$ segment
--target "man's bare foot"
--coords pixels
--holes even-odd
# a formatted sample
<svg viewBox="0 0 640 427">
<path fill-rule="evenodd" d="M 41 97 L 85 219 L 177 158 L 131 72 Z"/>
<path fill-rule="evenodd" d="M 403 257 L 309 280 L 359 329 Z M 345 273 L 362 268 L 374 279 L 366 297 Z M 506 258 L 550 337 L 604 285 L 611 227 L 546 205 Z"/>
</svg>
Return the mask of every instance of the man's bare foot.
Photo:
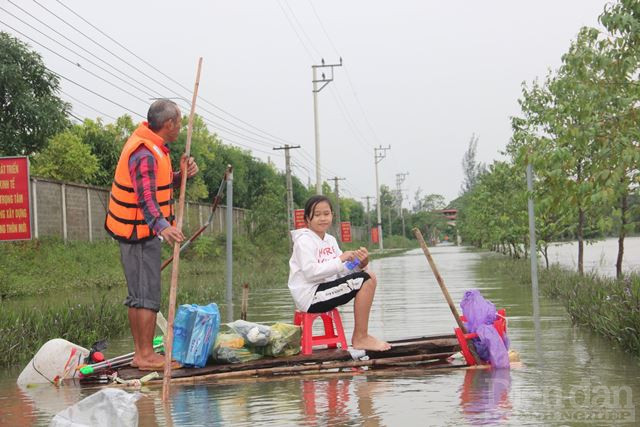
<svg viewBox="0 0 640 427">
<path fill-rule="evenodd" d="M 164 360 L 165 360 L 164 356 L 157 353 L 153 353 L 148 357 L 144 358 L 136 356 L 135 354 L 130 366 L 138 368 L 153 366 L 158 367 L 156 366 L 164 367 Z"/>
<path fill-rule="evenodd" d="M 164 370 L 165 365 L 164 362 L 157 365 L 144 365 L 138 366 L 138 370 L 143 371 L 157 371 Z M 179 362 L 175 361 L 171 361 L 171 368 L 172 370 L 176 370 L 182 368 L 182 366 Z"/>
<path fill-rule="evenodd" d="M 360 338 L 352 337 L 352 344 L 355 349 L 367 350 L 374 351 L 385 351 L 390 349 L 391 345 L 388 343 L 380 340 L 368 334 L 365 338 Z"/>
</svg>

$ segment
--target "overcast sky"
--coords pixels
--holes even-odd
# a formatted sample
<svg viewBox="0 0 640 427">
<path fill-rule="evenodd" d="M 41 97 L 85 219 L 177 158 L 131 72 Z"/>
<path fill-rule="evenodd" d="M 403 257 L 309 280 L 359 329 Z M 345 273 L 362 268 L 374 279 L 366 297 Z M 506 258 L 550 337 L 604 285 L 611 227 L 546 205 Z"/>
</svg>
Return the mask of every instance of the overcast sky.
<svg viewBox="0 0 640 427">
<path fill-rule="evenodd" d="M 42 6 L 27 0 L 0 0 L 0 30 L 12 33 L 40 52 L 49 68 L 99 94 L 95 95 L 63 78 L 63 97 L 72 103 L 74 113 L 82 119 L 126 114 L 146 116 L 150 96 L 181 96 L 190 100 L 198 56 L 204 57 L 198 110 L 225 142 L 251 149 L 254 156 L 266 160 L 268 155 L 278 168 L 284 170 L 284 152 L 271 150 L 286 143 L 300 145 L 303 149 L 291 151 L 295 174 L 304 182 L 316 183 L 311 64 L 335 63 L 341 55 L 345 66 L 335 69 L 334 81 L 319 93 L 320 143 L 323 179 L 341 176 L 341 193 L 354 198 L 375 194 L 374 146 L 392 146 L 379 165 L 380 183 L 396 189 L 396 174 L 409 173 L 402 187 L 410 207 L 416 190 L 442 194 L 448 201 L 458 196 L 462 178 L 461 160 L 473 132 L 479 136 L 478 160 L 489 163 L 498 158 L 511 136 L 509 116 L 517 114 L 521 83 L 546 75 L 548 68 L 555 68 L 581 26 L 595 26 L 606 2 L 601 0 L 461 1 L 262 0 L 244 1 L 126 1 L 37 0 Z M 71 52 L 10 15 L 8 11 L 76 52 Z M 138 56 L 132 55 L 75 15 L 73 11 Z M 70 63 L 6 26 L 11 26 L 68 59 Z M 59 17 L 99 43 L 100 47 L 59 19 Z M 89 74 L 88 70 L 117 85 L 121 90 Z M 89 60 L 118 76 L 122 81 L 91 64 Z M 161 75 L 148 64 L 171 77 L 185 88 Z"/>
</svg>

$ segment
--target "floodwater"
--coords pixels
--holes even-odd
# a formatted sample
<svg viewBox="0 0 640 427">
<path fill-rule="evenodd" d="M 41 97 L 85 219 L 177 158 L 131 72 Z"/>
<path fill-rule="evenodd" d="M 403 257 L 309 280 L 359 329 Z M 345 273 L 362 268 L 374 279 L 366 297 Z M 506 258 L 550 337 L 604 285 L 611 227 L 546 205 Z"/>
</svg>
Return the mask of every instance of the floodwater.
<svg viewBox="0 0 640 427">
<path fill-rule="evenodd" d="M 584 270 L 586 273 L 591 272 L 595 272 L 599 274 L 612 277 L 616 277 L 616 262 L 618 250 L 618 240 L 614 238 L 607 239 L 585 244 L 584 263 Z M 555 243 L 549 246 L 549 262 L 561 264 L 565 267 L 575 271 L 577 270 L 578 248 L 577 242 L 571 242 L 567 243 Z M 624 244 L 623 273 L 640 272 L 640 237 L 625 238 Z"/>
<path fill-rule="evenodd" d="M 440 425 L 610 425 L 622 422 L 637 424 L 640 418 L 636 410 L 640 404 L 640 359 L 617 348 L 613 343 L 572 324 L 560 303 L 541 297 L 541 340 L 536 346 L 530 289 L 477 273 L 476 266 L 486 257 L 495 255 L 453 246 L 440 246 L 431 251 L 454 301 L 459 302 L 466 289 L 476 287 L 499 307 L 506 307 L 511 347 L 521 355 L 522 366 L 508 370 L 411 370 L 358 375 L 351 371 L 342 375 L 238 380 L 234 382 L 173 385 L 170 408 L 162 406 L 160 386 L 142 390 L 143 396 L 137 403 L 140 425 L 200 426 L 205 425 L 360 425 L 373 426 L 394 425 L 411 426 Z M 455 322 L 421 251 L 415 250 L 400 256 L 375 260 L 371 265 L 380 280 L 370 322 L 370 332 L 387 340 L 452 332 Z M 57 412 L 96 391 L 71 387 L 55 388 L 48 386 L 19 390 L 14 384 L 20 369 L 0 373 L 0 425 L 46 425 Z M 252 292 L 249 302 L 249 320 L 258 322 L 291 321 L 293 306 L 285 284 L 281 288 Z M 352 330 L 352 304 L 341 310 L 347 333 Z M 129 339 L 124 339 L 119 343 L 128 352 Z M 627 255 L 637 259 L 638 251 Z"/>
</svg>

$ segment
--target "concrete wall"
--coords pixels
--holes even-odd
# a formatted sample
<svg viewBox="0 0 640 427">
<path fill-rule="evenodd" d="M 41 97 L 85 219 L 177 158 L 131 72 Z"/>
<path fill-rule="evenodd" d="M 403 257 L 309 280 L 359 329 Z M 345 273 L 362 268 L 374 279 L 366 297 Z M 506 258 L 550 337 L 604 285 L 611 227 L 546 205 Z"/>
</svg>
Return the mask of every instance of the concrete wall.
<svg viewBox="0 0 640 427">
<path fill-rule="evenodd" d="M 31 177 L 32 210 L 32 229 L 34 238 L 52 236 L 70 240 L 102 240 L 110 237 L 103 228 L 109 199 L 109 189 L 85 185 Z M 183 228 L 187 237 L 207 222 L 211 212 L 211 206 L 205 203 L 187 202 L 185 206 L 185 214 L 183 222 Z M 219 205 L 205 234 L 213 235 L 226 232 L 226 206 Z M 245 220 L 247 211 L 239 208 L 234 208 L 233 213 L 234 233 L 241 235 L 246 234 Z M 366 227 L 351 226 L 352 240 L 366 241 L 368 237 Z M 332 227 L 331 234 L 339 238 L 337 227 Z"/>
<path fill-rule="evenodd" d="M 110 237 L 103 228 L 109 199 L 109 190 L 104 188 L 31 177 L 32 208 L 31 206 L 33 238 L 52 236 L 69 240 L 102 240 Z M 207 222 L 211 212 L 211 205 L 195 202 L 186 202 L 183 226 L 187 236 Z M 207 229 L 206 233 L 211 234 L 223 233 L 226 229 L 226 206 L 220 204 L 214 214 L 211 226 Z M 246 214 L 245 209 L 233 208 L 234 233 L 241 235 L 246 233 L 244 222 Z"/>
</svg>

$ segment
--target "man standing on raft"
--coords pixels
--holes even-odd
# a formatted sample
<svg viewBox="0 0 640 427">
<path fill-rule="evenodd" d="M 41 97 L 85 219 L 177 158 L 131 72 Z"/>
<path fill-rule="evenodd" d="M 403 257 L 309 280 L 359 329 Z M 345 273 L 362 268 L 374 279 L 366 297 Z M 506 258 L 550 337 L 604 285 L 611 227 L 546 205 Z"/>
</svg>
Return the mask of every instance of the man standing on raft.
<svg viewBox="0 0 640 427">
<path fill-rule="evenodd" d="M 164 357 L 154 352 L 152 344 L 155 328 L 157 313 L 160 309 L 161 297 L 161 251 L 162 239 L 171 245 L 184 241 L 184 235 L 175 225 L 173 189 L 179 186 L 181 181 L 180 172 L 173 172 L 169 150 L 166 144 L 176 140 L 181 128 L 181 112 L 173 101 L 161 99 L 154 102 L 149 108 L 146 122 L 141 123 L 124 145 L 116 169 L 104 227 L 110 235 L 120 242 L 121 259 L 128 287 L 128 295 L 124 303 L 128 308 L 128 315 L 135 348 L 135 354 L 131 365 L 142 370 L 156 370 L 164 368 Z M 191 179 L 199 170 L 192 157 L 187 162 L 187 177 Z M 187 159 L 183 155 L 182 162 Z"/>
</svg>

